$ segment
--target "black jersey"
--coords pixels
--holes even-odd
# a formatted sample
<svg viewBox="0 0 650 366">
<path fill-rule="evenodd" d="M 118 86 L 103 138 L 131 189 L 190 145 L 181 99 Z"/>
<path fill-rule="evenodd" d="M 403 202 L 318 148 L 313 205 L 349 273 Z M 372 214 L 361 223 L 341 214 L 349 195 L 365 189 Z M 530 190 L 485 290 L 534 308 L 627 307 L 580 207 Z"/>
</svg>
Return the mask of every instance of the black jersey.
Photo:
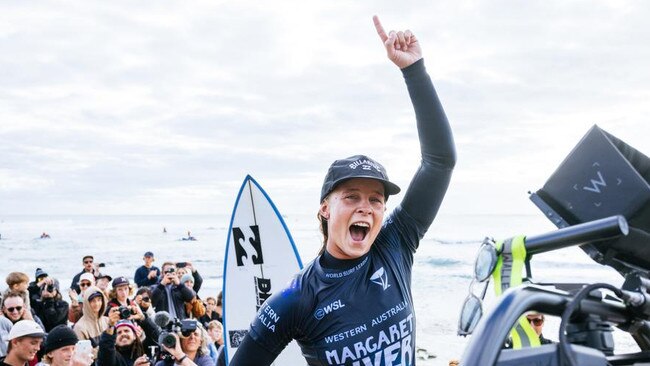
<svg viewBox="0 0 650 366">
<path fill-rule="evenodd" d="M 360 258 L 354 266 L 340 270 L 323 269 L 319 256 L 297 275 L 287 288 L 268 299 L 262 307 L 250 330 L 251 337 L 263 347 L 274 353 L 279 353 L 291 339 L 296 339 L 309 365 L 413 365 L 415 346 L 414 317 L 410 287 L 413 258 L 421 230 L 409 216 L 401 210 L 396 210 L 385 222 L 369 253 Z"/>
<path fill-rule="evenodd" d="M 402 70 L 415 109 L 422 156 L 422 162 L 400 204 L 386 219 L 369 252 L 360 258 L 338 262 L 336 266 L 325 265 L 328 254 L 318 257 L 297 274 L 286 288 L 270 297 L 260 309 L 247 335 L 233 359 L 232 365 L 268 365 L 293 338 L 297 341 L 309 365 L 374 365 L 415 365 L 415 319 L 411 290 L 411 272 L 414 253 L 436 214 L 446 191 L 455 161 L 455 150 L 449 125 L 422 60 Z"/>
</svg>

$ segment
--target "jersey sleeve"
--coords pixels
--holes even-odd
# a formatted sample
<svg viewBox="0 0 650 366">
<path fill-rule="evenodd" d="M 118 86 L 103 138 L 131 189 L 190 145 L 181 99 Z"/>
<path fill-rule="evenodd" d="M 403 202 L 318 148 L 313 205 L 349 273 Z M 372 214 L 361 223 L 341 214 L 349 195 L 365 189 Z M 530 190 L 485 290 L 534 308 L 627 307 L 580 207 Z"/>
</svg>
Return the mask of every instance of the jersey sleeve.
<svg viewBox="0 0 650 366">
<path fill-rule="evenodd" d="M 413 219 L 417 221 L 419 227 L 424 228 L 421 232 L 420 239 L 429 227 L 437 213 L 450 181 L 452 171 L 456 162 L 456 152 L 450 125 L 430 78 L 426 71 L 423 60 L 419 60 L 412 65 L 402 70 L 409 93 L 415 112 L 422 159 L 421 163 L 412 179 L 401 203 L 403 210 Z"/>
<path fill-rule="evenodd" d="M 252 322 L 249 334 L 251 338 L 264 348 L 277 356 L 292 340 L 296 338 L 299 332 L 299 314 L 301 306 L 300 285 L 298 278 L 294 278 L 287 287 L 281 291 L 274 294 L 261 306 L 255 318 Z"/>
</svg>

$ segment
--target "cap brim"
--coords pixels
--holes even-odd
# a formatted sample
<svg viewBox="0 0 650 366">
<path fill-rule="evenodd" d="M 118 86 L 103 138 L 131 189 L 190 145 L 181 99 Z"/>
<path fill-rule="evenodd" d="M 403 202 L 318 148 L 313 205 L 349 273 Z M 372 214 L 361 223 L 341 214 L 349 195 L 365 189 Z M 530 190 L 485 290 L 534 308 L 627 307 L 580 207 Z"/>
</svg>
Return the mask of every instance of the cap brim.
<svg viewBox="0 0 650 366">
<path fill-rule="evenodd" d="M 361 175 L 357 176 L 349 177 L 342 178 L 336 181 L 332 185 L 332 187 L 327 194 L 328 194 L 335 190 L 337 186 L 344 182 L 348 180 L 354 179 L 361 178 L 371 179 L 379 181 L 383 183 L 385 190 L 384 194 L 386 197 L 397 194 L 401 191 L 401 188 L 395 184 L 387 180 L 379 178 L 375 176 L 370 176 Z"/>
<path fill-rule="evenodd" d="M 6 340 L 11 340 L 20 338 L 24 337 L 43 338 L 46 336 L 46 333 L 42 332 L 35 332 L 37 333 L 32 333 L 21 335 L 14 336 L 13 338 L 9 338 Z"/>
</svg>

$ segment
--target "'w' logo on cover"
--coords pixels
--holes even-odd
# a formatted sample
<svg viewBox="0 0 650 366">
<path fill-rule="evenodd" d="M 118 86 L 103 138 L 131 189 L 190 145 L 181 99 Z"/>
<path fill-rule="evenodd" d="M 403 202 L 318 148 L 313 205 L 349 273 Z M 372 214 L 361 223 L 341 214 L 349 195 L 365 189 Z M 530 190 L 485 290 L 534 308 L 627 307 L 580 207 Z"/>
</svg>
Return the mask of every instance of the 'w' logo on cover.
<svg viewBox="0 0 650 366">
<path fill-rule="evenodd" d="M 387 273 L 385 271 L 383 267 L 382 267 L 376 271 L 371 277 L 370 280 L 374 283 L 380 285 L 385 290 L 389 287 Z"/>
<path fill-rule="evenodd" d="M 600 186 L 605 187 L 607 186 L 603 177 L 600 171 L 597 172 L 597 173 L 599 180 L 592 179 L 590 180 L 592 185 L 591 187 L 585 186 L 582 188 L 585 190 L 597 193 L 601 193 L 599 185 Z"/>
</svg>

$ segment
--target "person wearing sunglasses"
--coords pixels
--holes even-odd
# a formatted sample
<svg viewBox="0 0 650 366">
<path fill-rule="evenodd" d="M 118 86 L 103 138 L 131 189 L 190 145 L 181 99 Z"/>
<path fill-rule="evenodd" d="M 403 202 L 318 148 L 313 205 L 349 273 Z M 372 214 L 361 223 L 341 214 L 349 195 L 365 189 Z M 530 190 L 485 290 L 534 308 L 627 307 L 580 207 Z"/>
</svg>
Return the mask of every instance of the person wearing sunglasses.
<svg viewBox="0 0 650 366">
<path fill-rule="evenodd" d="M 526 314 L 527 318 L 532 327 L 535 331 L 539 337 L 541 345 L 555 343 L 550 340 L 545 338 L 542 333 L 543 327 L 545 322 L 545 318 L 544 314 L 533 312 Z"/>
<path fill-rule="evenodd" d="M 542 331 L 545 321 L 545 315 L 535 312 L 530 312 L 525 315 L 528 321 L 538 336 L 540 341 L 540 345 L 555 343 L 548 339 L 543 336 Z M 508 337 L 505 342 L 503 348 L 506 349 L 511 349 L 513 346 L 513 342 L 511 337 Z"/>
<path fill-rule="evenodd" d="M 83 270 L 74 276 L 71 283 L 70 288 L 74 290 L 79 294 L 81 291 L 79 286 L 80 278 L 84 273 L 90 273 L 94 276 L 96 273 L 96 269 L 94 265 L 94 257 L 91 255 L 87 255 L 82 258 Z"/>
<path fill-rule="evenodd" d="M 68 320 L 73 324 L 77 322 L 83 315 L 83 297 L 82 295 L 85 290 L 92 286 L 95 286 L 95 277 L 92 273 L 86 272 L 81 274 L 78 282 L 79 292 L 71 288 L 68 293 L 70 300 L 70 305 L 68 315 Z"/>
<path fill-rule="evenodd" d="M 179 278 L 176 273 L 176 265 L 172 262 L 165 262 L 162 267 L 162 275 L 160 281 L 157 285 L 151 287 L 152 293 L 151 297 L 153 305 L 157 312 L 164 311 L 169 313 L 172 319 L 177 318 L 182 320 L 186 318 L 184 302 L 191 302 L 196 295 L 193 289 L 188 287 L 181 283 Z"/>
<path fill-rule="evenodd" d="M 22 320 L 34 320 L 41 328 L 45 329 L 41 320 L 33 311 L 32 309 L 28 309 L 25 305 L 24 294 L 14 291 L 8 291 L 3 294 L 2 309 L 4 316 L 10 320 L 14 324 Z"/>
<path fill-rule="evenodd" d="M 167 352 L 172 355 L 173 359 L 162 360 L 156 363 L 155 366 L 215 366 L 215 363 L 209 354 L 208 344 L 210 341 L 206 330 L 197 321 L 195 330 L 189 333 L 172 333 L 176 340 L 175 347 L 171 348 L 162 345 L 162 348 Z"/>
<path fill-rule="evenodd" d="M 334 161 L 330 166 L 322 185 L 317 215 L 324 236 L 320 255 L 295 276 L 285 289 L 277 289 L 263 304 L 229 365 L 234 366 L 269 366 L 292 339 L 296 340 L 308 365 L 386 365 L 390 364 L 415 365 L 416 326 L 411 283 L 414 254 L 437 213 L 447 189 L 456 158 L 451 129 L 424 64 L 420 42 L 411 31 L 386 32 L 377 17 L 373 17 L 375 28 L 390 61 L 401 70 L 414 108 L 420 149 L 420 156 L 411 156 L 414 162 L 421 158 L 420 163 L 401 202 L 385 217 L 387 198 L 400 192 L 400 188 L 389 180 L 383 165 L 364 155 L 357 155 Z M 375 138 L 380 129 L 373 121 L 376 116 L 368 115 L 368 126 L 353 128 L 343 134 L 354 133 L 357 140 L 376 145 L 378 150 L 386 152 L 395 146 L 386 145 Z M 336 150 L 337 131 L 326 137 L 322 144 L 332 144 L 329 149 Z M 399 110 L 396 114 L 403 116 L 406 111 Z M 400 157 L 402 164 L 408 159 Z"/>
</svg>

